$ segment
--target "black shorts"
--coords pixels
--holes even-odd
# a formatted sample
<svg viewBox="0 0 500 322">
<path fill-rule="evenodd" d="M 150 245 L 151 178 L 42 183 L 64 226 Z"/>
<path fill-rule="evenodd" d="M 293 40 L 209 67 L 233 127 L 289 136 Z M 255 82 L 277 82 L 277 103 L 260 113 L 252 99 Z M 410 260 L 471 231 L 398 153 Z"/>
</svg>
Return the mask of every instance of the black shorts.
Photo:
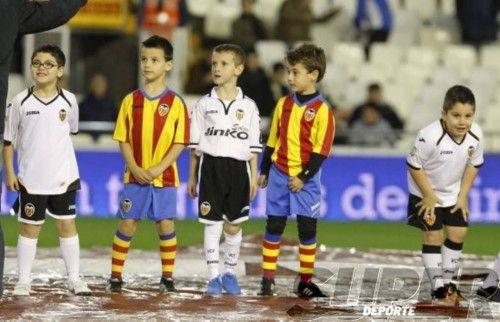
<svg viewBox="0 0 500 322">
<path fill-rule="evenodd" d="M 71 219 L 76 217 L 76 190 L 72 190 L 58 195 L 41 195 L 29 194 L 25 188 L 21 185 L 18 197 L 12 207 L 11 214 L 18 216 L 18 221 L 36 225 L 41 225 L 45 220 L 45 215 L 47 214 L 57 219 Z"/>
<path fill-rule="evenodd" d="M 408 210 L 408 215 L 407 220 L 408 225 L 413 226 L 419 228 L 424 231 L 430 231 L 441 230 L 443 227 L 443 225 L 449 226 L 464 227 L 468 227 L 468 222 L 464 220 L 460 208 L 454 213 L 450 212 L 453 206 L 449 207 L 436 207 L 435 210 L 436 219 L 433 225 L 429 225 L 423 218 L 423 216 L 418 216 L 418 211 L 420 207 L 417 207 L 416 204 L 421 201 L 421 198 L 411 194 L 409 195 Z"/>
<path fill-rule="evenodd" d="M 224 221 L 232 223 L 239 223 L 248 219 L 249 211 L 250 168 L 248 162 L 238 160 L 231 158 L 215 157 L 205 154 L 200 158 L 199 181 L 199 221 L 205 223 L 210 223 Z"/>
</svg>

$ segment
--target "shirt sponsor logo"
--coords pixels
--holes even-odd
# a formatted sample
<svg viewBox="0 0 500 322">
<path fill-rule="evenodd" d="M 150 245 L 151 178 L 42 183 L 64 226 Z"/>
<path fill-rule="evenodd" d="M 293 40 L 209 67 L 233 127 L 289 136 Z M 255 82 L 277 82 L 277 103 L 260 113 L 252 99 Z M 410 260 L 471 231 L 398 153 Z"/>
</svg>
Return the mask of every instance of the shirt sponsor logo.
<svg viewBox="0 0 500 322">
<path fill-rule="evenodd" d="M 207 131 L 203 134 L 206 136 L 222 136 L 236 138 L 234 139 L 246 140 L 249 138 L 249 134 L 241 127 L 235 126 L 231 129 L 216 129 L 215 127 L 211 127 L 207 129 Z"/>
<path fill-rule="evenodd" d="M 451 150 L 442 150 L 444 151 L 440 151 L 440 155 L 448 155 L 453 154 L 453 151 Z"/>
<path fill-rule="evenodd" d="M 40 111 L 27 111 L 26 114 L 26 116 L 35 115 L 40 114 Z"/>
<path fill-rule="evenodd" d="M 205 115 L 214 114 L 218 114 L 218 110 L 207 110 L 205 113 Z"/>
</svg>

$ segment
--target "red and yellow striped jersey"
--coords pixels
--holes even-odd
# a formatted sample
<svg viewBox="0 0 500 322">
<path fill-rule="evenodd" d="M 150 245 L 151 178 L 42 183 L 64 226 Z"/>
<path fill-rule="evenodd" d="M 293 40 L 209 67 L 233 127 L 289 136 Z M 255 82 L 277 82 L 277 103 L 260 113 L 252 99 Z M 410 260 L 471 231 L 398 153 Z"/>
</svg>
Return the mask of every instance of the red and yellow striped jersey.
<svg viewBox="0 0 500 322">
<path fill-rule="evenodd" d="M 284 173 L 290 176 L 295 176 L 299 174 L 309 162 L 312 153 L 320 154 L 326 157 L 329 155 L 333 141 L 335 129 L 335 123 L 332 110 L 321 95 L 319 95 L 299 106 L 294 94 L 281 98 L 276 105 L 270 130 L 267 146 L 275 149 L 271 158 L 277 168 Z"/>
<path fill-rule="evenodd" d="M 127 142 L 131 145 L 136 163 L 143 168 L 147 169 L 159 163 L 167 154 L 173 144 L 189 144 L 189 119 L 186 106 L 182 99 L 179 95 L 168 89 L 158 96 L 153 98 L 147 97 L 143 91 L 139 89 L 129 94 L 123 99 L 112 138 L 120 142 Z M 177 187 L 179 183 L 179 177 L 176 162 L 166 169 L 162 175 L 154 179 L 153 185 L 157 187 Z M 136 183 L 137 181 L 127 167 L 124 177 L 124 183 Z"/>
</svg>

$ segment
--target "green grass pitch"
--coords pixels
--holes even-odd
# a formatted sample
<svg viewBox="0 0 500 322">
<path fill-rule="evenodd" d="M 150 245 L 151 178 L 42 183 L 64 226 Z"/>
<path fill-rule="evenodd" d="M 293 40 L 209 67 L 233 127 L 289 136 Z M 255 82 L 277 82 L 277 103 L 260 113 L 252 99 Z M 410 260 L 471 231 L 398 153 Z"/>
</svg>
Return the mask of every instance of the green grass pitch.
<svg viewBox="0 0 500 322">
<path fill-rule="evenodd" d="M 379 248 L 384 249 L 421 250 L 421 232 L 401 222 L 394 223 L 380 222 L 328 222 L 319 220 L 318 225 L 318 242 L 332 247 L 353 247 L 361 249 Z M 111 242 L 118 223 L 116 218 L 94 218 L 85 217 L 76 219 L 82 248 L 88 248 L 98 246 L 111 247 Z M 485 255 L 496 255 L 500 250 L 498 245 L 500 233 L 500 224 L 472 224 L 469 228 L 469 234 L 464 245 L 464 252 Z M 203 243 L 203 225 L 194 220 L 178 220 L 176 224 L 177 237 L 179 246 L 184 246 Z M 136 249 L 158 249 L 158 238 L 154 224 L 149 221 L 142 221 L 133 239 L 132 247 Z M 7 246 L 16 246 L 19 226 L 15 217 L 0 216 L 0 220 L 4 233 Z M 58 247 L 59 243 L 53 220 L 48 218 L 42 229 L 38 245 L 42 247 Z M 265 220 L 251 220 L 243 224 L 243 234 L 264 234 Z M 284 236 L 288 239 L 297 240 L 296 221 L 289 221 Z"/>
</svg>

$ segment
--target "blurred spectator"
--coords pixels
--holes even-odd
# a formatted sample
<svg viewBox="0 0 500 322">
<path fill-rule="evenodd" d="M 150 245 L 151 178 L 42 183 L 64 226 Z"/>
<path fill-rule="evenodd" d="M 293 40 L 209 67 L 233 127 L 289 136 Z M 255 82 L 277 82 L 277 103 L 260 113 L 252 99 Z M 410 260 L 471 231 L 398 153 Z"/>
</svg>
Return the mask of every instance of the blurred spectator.
<svg viewBox="0 0 500 322">
<path fill-rule="evenodd" d="M 389 123 L 383 119 L 381 114 L 377 106 L 367 102 L 361 109 L 361 117 L 353 123 L 350 129 L 348 137 L 348 141 L 350 144 L 364 146 L 393 146 L 396 140 L 395 134 Z"/>
<path fill-rule="evenodd" d="M 397 130 L 402 130 L 404 126 L 404 123 L 398 115 L 393 107 L 384 101 L 383 94 L 381 86 L 377 83 L 373 83 L 368 86 L 367 100 L 363 103 L 354 109 L 349 119 L 348 124 L 352 127 L 355 122 L 359 120 L 362 116 L 362 111 L 365 105 L 370 104 L 375 106 L 378 110 L 382 118 L 387 121 L 392 129 Z"/>
<path fill-rule="evenodd" d="M 205 50 L 200 50 L 198 53 L 194 63 L 190 67 L 188 73 L 188 77 L 187 82 L 185 86 L 185 92 L 188 94 L 201 94 L 203 95 L 209 93 L 213 85 L 211 73 L 211 55 Z"/>
<path fill-rule="evenodd" d="M 112 100 L 108 94 L 109 87 L 107 77 L 101 73 L 97 73 L 91 76 L 89 83 L 89 92 L 88 94 L 79 105 L 80 113 L 80 121 L 101 121 L 116 122 L 117 110 Z"/>
<path fill-rule="evenodd" d="M 287 85 L 287 73 L 285 65 L 282 63 L 278 62 L 273 65 L 272 73 L 270 79 L 270 86 L 274 101 L 274 106 L 278 100 L 282 97 L 291 93 Z"/>
<path fill-rule="evenodd" d="M 321 23 L 326 22 L 332 18 L 340 12 L 340 7 L 333 7 L 324 14 L 318 17 L 314 17 L 311 6 L 312 0 L 285 0 L 280 8 L 278 22 L 276 29 L 276 37 L 281 40 L 285 41 L 291 45 L 298 41 L 305 41 L 310 40 L 310 31 L 312 23 Z"/>
<path fill-rule="evenodd" d="M 389 35 L 392 27 L 393 20 L 391 11 L 389 5 L 386 0 L 358 0 L 357 5 L 354 23 L 364 45 L 366 58 L 368 59 L 370 47 L 374 42 L 383 42 L 387 41 Z"/>
<path fill-rule="evenodd" d="M 232 35 L 233 43 L 240 45 L 243 49 L 247 51 L 253 48 L 256 41 L 266 39 L 267 37 L 267 33 L 263 23 L 253 12 L 253 6 L 256 0 L 241 0 L 242 10 L 242 15 L 235 20 L 232 25 Z"/>
<path fill-rule="evenodd" d="M 246 59 L 245 68 L 238 80 L 238 85 L 246 95 L 255 101 L 258 107 L 261 120 L 261 131 L 264 137 L 266 137 L 269 129 L 271 115 L 274 107 L 275 102 L 271 91 L 268 77 L 264 69 L 260 65 L 258 57 L 255 51 L 248 51 Z"/>
<path fill-rule="evenodd" d="M 496 0 L 456 0 L 456 14 L 461 28 L 462 42 L 473 45 L 477 47 L 486 43 L 494 41 L 497 39 L 497 33 L 498 29 L 497 20 L 497 16 L 500 5 L 500 1 Z"/>
</svg>

